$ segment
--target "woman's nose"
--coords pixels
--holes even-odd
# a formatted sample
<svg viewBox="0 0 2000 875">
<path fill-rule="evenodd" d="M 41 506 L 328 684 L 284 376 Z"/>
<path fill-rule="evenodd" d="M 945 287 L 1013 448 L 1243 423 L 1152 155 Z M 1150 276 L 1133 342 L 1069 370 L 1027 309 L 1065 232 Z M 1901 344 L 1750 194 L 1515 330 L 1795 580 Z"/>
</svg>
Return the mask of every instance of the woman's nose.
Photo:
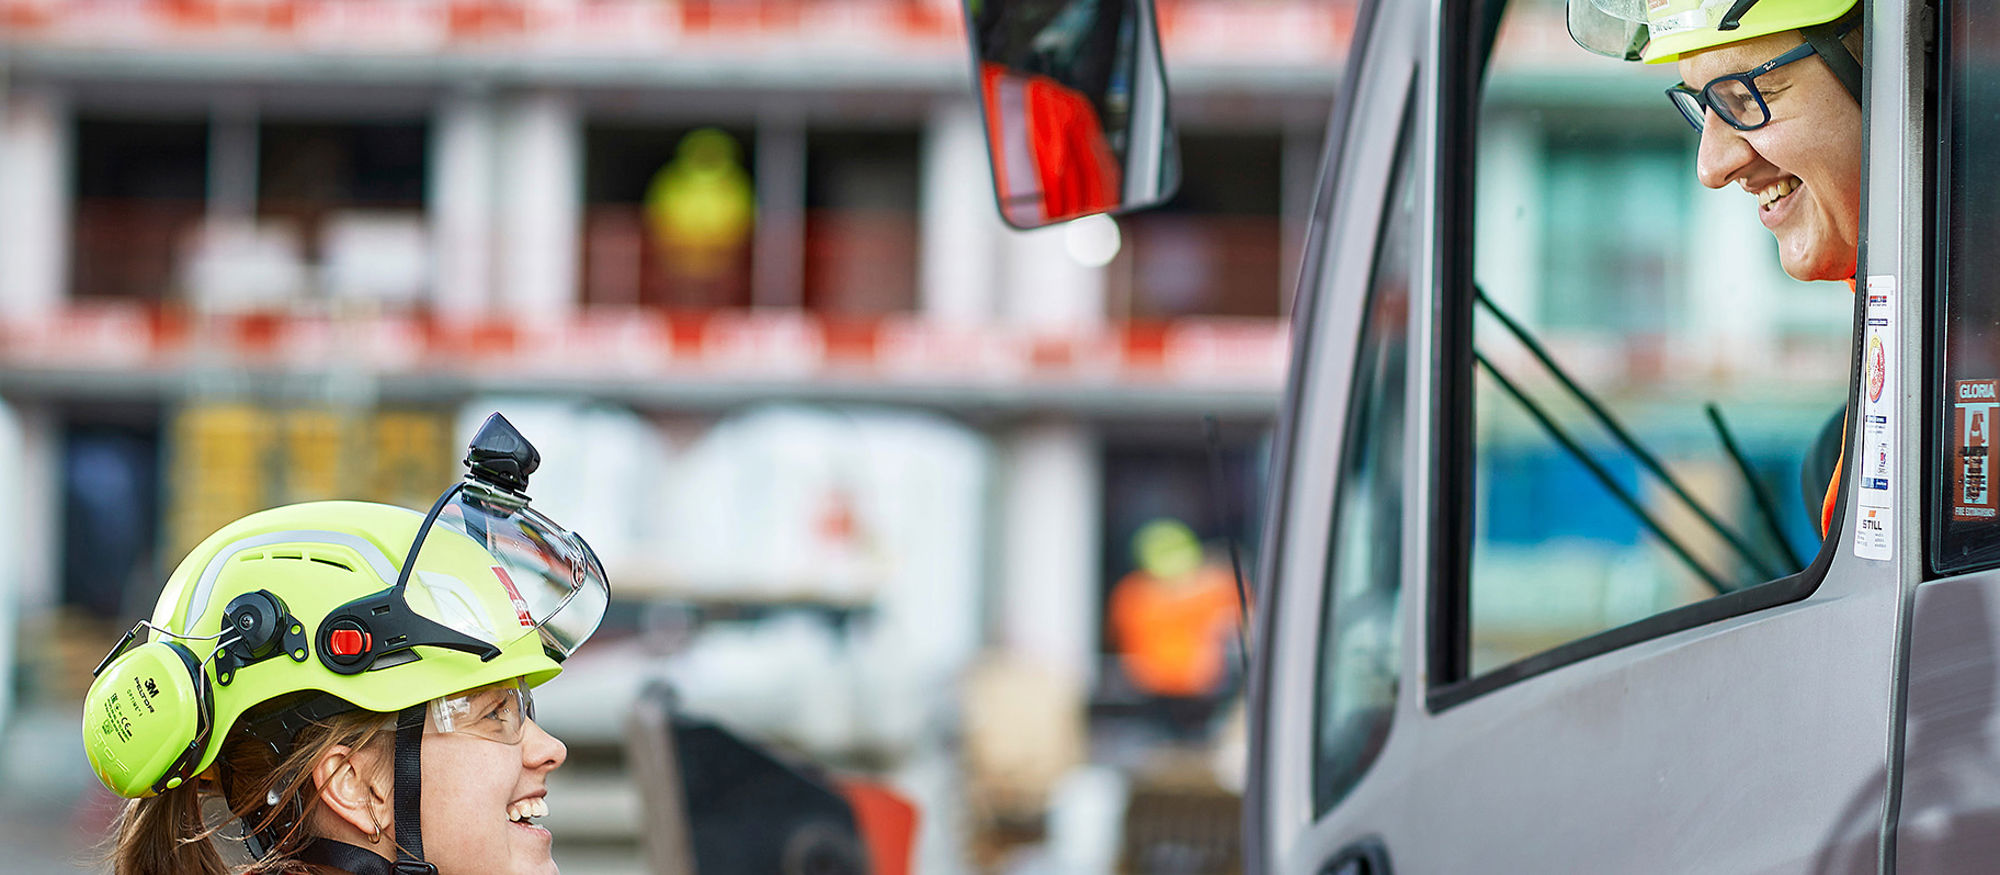
<svg viewBox="0 0 2000 875">
<path fill-rule="evenodd" d="M 563 764 L 567 757 L 567 749 L 565 744 L 542 728 L 539 724 L 531 719 L 528 723 L 523 745 L 524 764 L 531 768 L 556 768 Z"/>
<path fill-rule="evenodd" d="M 1756 154 L 1741 132 L 1721 121 L 1712 110 L 1706 110 L 1697 155 L 1697 175 L 1704 186 L 1714 189 L 1726 186 Z"/>
</svg>

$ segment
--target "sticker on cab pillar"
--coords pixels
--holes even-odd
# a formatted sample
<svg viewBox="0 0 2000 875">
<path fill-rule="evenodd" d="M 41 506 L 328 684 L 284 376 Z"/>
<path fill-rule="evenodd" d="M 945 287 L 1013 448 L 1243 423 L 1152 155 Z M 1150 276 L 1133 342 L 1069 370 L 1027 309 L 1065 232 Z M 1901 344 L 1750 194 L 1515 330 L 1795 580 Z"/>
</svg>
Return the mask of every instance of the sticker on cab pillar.
<svg viewBox="0 0 2000 875">
<path fill-rule="evenodd" d="M 1891 484 L 1894 478 L 1897 388 L 1894 302 L 1897 283 L 1893 275 L 1868 276 L 1866 288 L 1860 454 L 1857 460 L 1857 504 L 1854 552 L 1860 558 L 1888 561 L 1893 555 L 1894 528 Z"/>
<path fill-rule="evenodd" d="M 1956 458 L 1953 467 L 1951 515 L 1954 521 L 1988 521 L 2000 515 L 2000 495 L 1996 495 L 1990 484 L 1990 462 L 1993 443 L 1991 434 L 1995 409 L 2000 407 L 2000 380 L 1962 380 L 1955 383 L 1954 445 Z"/>
</svg>

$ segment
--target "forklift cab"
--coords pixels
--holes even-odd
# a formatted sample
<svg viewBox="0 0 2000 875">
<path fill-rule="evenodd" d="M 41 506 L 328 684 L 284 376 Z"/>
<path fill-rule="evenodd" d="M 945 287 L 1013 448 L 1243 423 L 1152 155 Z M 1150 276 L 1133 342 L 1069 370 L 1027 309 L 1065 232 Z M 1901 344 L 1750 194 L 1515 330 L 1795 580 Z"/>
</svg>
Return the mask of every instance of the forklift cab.
<svg viewBox="0 0 2000 875">
<path fill-rule="evenodd" d="M 1852 282 L 1801 282 L 1759 218 L 1765 204 L 1732 185 L 1711 191 L 1696 176 L 1699 137 L 1660 92 L 1680 81 L 1675 65 L 1620 64 L 1572 44 L 1560 0 L 1364 0 L 1331 121 L 1292 318 L 1294 351 L 1278 430 L 1254 603 L 1245 871 L 1309 875 L 1408 872 L 1976 872 L 2000 857 L 2000 498 L 1988 484 L 1991 417 L 2000 400 L 2000 298 L 1988 291 L 2000 183 L 1978 158 L 2000 145 L 2000 12 L 1984 3 L 1862 0 L 1858 265 Z M 1163 167 L 1131 144 L 1166 141 L 1163 111 L 1139 134 L 1132 116 L 1105 117 L 1111 164 Z M 1062 5 L 1034 0 L 976 0 L 989 25 L 998 7 Z M 1149 7 L 1128 4 L 1137 40 L 1151 40 Z M 1789 137 L 1831 136 L 1775 109 Z M 1102 207 L 1139 208 L 1170 193 L 1169 185 Z M 989 100 L 989 125 L 1015 117 Z"/>
</svg>

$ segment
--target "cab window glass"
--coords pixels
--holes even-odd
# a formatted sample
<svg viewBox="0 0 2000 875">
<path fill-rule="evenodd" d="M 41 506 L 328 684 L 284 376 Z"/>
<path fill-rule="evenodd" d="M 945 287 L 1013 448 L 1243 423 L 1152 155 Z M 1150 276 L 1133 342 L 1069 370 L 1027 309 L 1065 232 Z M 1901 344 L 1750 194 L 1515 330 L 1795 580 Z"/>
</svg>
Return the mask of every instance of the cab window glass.
<svg viewBox="0 0 2000 875">
<path fill-rule="evenodd" d="M 1406 129 L 1373 266 L 1367 308 L 1357 353 L 1351 410 L 1336 502 L 1316 698 L 1318 756 L 1313 781 L 1316 811 L 1330 810 L 1356 783 L 1385 742 L 1399 686 L 1400 592 L 1405 421 L 1410 305 L 1410 237 L 1416 208 L 1410 169 L 1412 158 Z"/>
<path fill-rule="evenodd" d="M 2000 221 L 2000 180 L 1988 172 L 1994 147 L 2000 146 L 2000 38 L 2000 14 L 1988 3 L 1959 0 L 1944 5 L 1945 168 L 1938 223 L 1943 307 L 1943 350 L 1938 398 L 1939 475 L 1927 478 L 1936 491 L 1933 520 L 1935 566 L 1942 572 L 1967 570 L 2000 562 L 2000 505 L 1990 479 L 1993 415 L 2000 406 L 2000 302 L 2000 253 L 1991 244 L 1993 230 Z"/>
<path fill-rule="evenodd" d="M 1561 1 L 1517 0 L 1505 9 L 1476 116 L 1473 277 L 1482 298 L 1473 306 L 1471 550 L 1463 616 L 1464 671 L 1476 676 L 1583 637 L 1799 571 L 1818 550 L 1818 515 L 1838 446 L 1845 397 L 1851 294 L 1843 283 L 1802 283 L 1785 276 L 1754 197 L 1735 185 L 1708 191 L 1696 176 L 1697 135 L 1662 92 L 1680 79 L 1676 65 L 1625 63 L 1584 52 L 1568 39 Z"/>
</svg>

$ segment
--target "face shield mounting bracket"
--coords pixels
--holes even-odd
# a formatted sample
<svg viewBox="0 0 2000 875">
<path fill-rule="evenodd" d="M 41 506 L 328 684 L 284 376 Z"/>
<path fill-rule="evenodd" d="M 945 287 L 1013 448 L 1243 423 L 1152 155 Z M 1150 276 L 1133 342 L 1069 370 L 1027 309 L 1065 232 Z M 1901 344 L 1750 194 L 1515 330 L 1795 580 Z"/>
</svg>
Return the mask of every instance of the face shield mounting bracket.
<svg viewBox="0 0 2000 875">
<path fill-rule="evenodd" d="M 352 675 L 368 670 L 382 657 L 420 645 L 445 648 L 475 655 L 487 662 L 501 654 L 499 647 L 464 634 L 420 615 L 408 606 L 400 586 L 348 602 L 329 614 L 319 627 L 317 647 L 322 664 L 337 674 Z"/>
</svg>

